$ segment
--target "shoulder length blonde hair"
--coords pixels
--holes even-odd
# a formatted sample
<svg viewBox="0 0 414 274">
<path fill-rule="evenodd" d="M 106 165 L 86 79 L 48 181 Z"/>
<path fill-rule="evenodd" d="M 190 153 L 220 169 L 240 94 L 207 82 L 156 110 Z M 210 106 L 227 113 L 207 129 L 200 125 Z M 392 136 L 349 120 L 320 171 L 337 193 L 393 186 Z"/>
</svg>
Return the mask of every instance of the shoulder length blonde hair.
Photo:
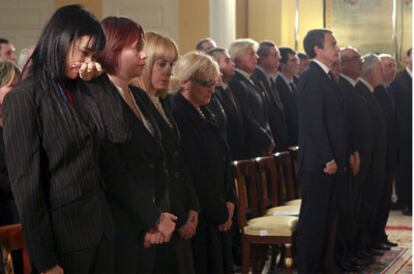
<svg viewBox="0 0 414 274">
<path fill-rule="evenodd" d="M 8 85 L 16 81 L 20 78 L 21 74 L 19 68 L 12 63 L 8 61 L 0 61 L 0 88 L 4 86 Z"/>
<path fill-rule="evenodd" d="M 155 61 L 159 59 L 163 59 L 175 62 L 178 58 L 179 51 L 177 46 L 173 39 L 167 37 L 155 32 L 145 32 L 145 41 L 144 50 L 147 55 L 147 62 L 141 76 L 133 82 L 146 91 L 153 91 L 154 87 L 151 82 L 152 78 L 152 72 Z M 158 95 L 163 96 L 167 94 L 167 90 L 158 90 Z"/>
</svg>

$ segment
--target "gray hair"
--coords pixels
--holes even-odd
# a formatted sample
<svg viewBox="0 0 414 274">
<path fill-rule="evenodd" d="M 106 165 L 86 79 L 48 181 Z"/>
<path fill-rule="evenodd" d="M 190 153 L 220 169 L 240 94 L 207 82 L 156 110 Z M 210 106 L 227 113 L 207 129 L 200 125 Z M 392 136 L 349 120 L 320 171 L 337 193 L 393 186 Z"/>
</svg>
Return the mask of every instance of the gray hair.
<svg viewBox="0 0 414 274">
<path fill-rule="evenodd" d="M 255 40 L 248 38 L 244 38 L 242 39 L 238 39 L 231 43 L 229 47 L 229 54 L 231 58 L 233 61 L 238 57 L 245 54 L 248 48 L 251 47 L 256 51 L 259 45 L 258 44 Z"/>
<path fill-rule="evenodd" d="M 367 55 L 362 56 L 362 63 L 363 61 L 362 70 L 362 76 L 366 76 L 372 69 L 377 63 L 377 62 L 381 62 L 380 58 L 376 54 L 372 53 L 365 54 Z"/>
</svg>

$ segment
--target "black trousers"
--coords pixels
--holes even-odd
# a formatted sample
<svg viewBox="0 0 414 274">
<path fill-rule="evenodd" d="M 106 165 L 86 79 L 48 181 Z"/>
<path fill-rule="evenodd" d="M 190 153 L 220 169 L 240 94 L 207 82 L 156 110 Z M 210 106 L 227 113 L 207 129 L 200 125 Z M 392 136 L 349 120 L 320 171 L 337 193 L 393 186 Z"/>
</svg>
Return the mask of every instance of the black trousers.
<svg viewBox="0 0 414 274">
<path fill-rule="evenodd" d="M 334 189 L 334 176 L 326 174 L 322 172 L 301 172 L 302 190 L 302 202 L 300 212 L 298 228 L 298 273 L 308 274 L 322 272 L 321 268 L 329 243 L 330 238 L 332 235 L 332 222 L 336 219 L 335 214 Z"/>
<path fill-rule="evenodd" d="M 398 199 L 398 204 L 403 208 L 408 206 L 410 209 L 412 206 L 412 182 L 413 184 L 412 177 L 412 157 L 411 150 L 408 149 L 408 147 L 412 147 L 407 145 L 407 150 L 403 153 L 401 149 L 400 151 L 403 155 L 400 156 L 400 161 L 399 166 L 396 171 L 396 188 Z"/>
<path fill-rule="evenodd" d="M 65 274 L 87 274 L 91 273 L 95 274 L 110 273 L 114 273 L 114 268 L 113 259 L 114 253 L 113 242 L 108 239 L 105 234 L 97 246 L 77 251 L 61 254 L 58 255 L 59 264 L 63 269 Z M 37 273 L 34 268 L 31 273 Z"/>
<path fill-rule="evenodd" d="M 171 257 L 169 248 L 169 244 L 166 243 L 162 244 L 154 245 L 146 249 L 143 244 L 144 235 L 141 235 L 139 238 L 138 250 L 136 262 L 137 274 L 169 274 L 170 261 Z"/>
</svg>

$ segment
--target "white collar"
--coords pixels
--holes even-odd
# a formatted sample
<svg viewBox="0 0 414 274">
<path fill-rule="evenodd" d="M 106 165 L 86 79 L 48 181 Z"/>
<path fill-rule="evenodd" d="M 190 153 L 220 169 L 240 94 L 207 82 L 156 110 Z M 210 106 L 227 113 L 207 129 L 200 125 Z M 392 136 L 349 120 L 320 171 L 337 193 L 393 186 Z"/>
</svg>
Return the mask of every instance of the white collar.
<svg viewBox="0 0 414 274">
<path fill-rule="evenodd" d="M 346 80 L 354 87 L 355 87 L 355 86 L 357 82 L 357 81 L 346 75 L 341 73 L 340 75 Z"/>
<path fill-rule="evenodd" d="M 407 72 L 410 76 L 412 79 L 412 72 L 408 67 L 407 65 L 406 68 L 405 68 Z"/>
<path fill-rule="evenodd" d="M 294 83 L 293 81 L 293 77 L 291 80 L 286 77 L 281 71 L 278 75 L 283 79 L 288 86 L 291 84 L 289 83 Z"/>
<path fill-rule="evenodd" d="M 330 70 L 329 67 L 319 61 L 315 59 L 312 59 L 312 61 L 319 65 L 324 71 L 327 75 L 328 74 Z"/>
<path fill-rule="evenodd" d="M 359 76 L 358 81 L 359 81 L 363 83 L 366 87 L 368 87 L 369 90 L 372 94 L 374 91 L 374 87 L 370 84 L 364 79 L 360 77 Z"/>
</svg>

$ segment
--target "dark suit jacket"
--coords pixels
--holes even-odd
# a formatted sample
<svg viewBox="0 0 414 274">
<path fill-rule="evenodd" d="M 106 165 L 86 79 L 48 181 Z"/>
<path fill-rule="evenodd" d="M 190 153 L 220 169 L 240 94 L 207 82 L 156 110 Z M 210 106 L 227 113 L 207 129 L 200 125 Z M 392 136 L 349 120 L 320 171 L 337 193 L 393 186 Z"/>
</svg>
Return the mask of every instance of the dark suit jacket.
<svg viewBox="0 0 414 274">
<path fill-rule="evenodd" d="M 16 206 L 13 197 L 10 184 L 9 177 L 5 160 L 5 149 L 3 137 L 3 129 L 4 128 L 0 127 L 0 213 L 1 211 L 0 218 L 0 225 L 12 224 L 19 223 L 19 219 Z"/>
<path fill-rule="evenodd" d="M 239 104 L 243 118 L 247 149 L 247 157 L 254 157 L 261 156 L 268 152 L 269 146 L 273 142 L 273 138 L 268 121 L 268 112 L 265 100 L 265 93 L 257 87 L 240 73 L 236 71 L 235 75 L 230 79 L 229 84 Z"/>
<path fill-rule="evenodd" d="M 283 104 L 285 109 L 286 121 L 287 128 L 288 134 L 288 146 L 296 146 L 298 143 L 298 109 L 296 99 L 290 90 L 289 86 L 286 83 L 279 75 L 276 80 L 276 86 L 278 90 Z"/>
<path fill-rule="evenodd" d="M 373 93 L 383 112 L 385 117 L 386 133 L 387 144 L 386 163 L 386 168 L 389 170 L 393 170 L 397 167 L 398 153 L 398 132 L 397 123 L 396 110 L 390 94 L 386 87 L 381 85 L 375 89 L 374 93 Z"/>
<path fill-rule="evenodd" d="M 151 106 L 152 112 L 159 128 L 161 133 L 161 137 L 166 159 L 166 165 L 168 173 L 169 183 L 170 211 L 179 218 L 176 221 L 177 228 L 181 227 L 187 220 L 189 211 L 192 210 L 199 211 L 199 204 L 196 192 L 192 181 L 189 174 L 188 165 L 184 158 L 182 150 L 181 135 L 171 111 L 171 107 L 167 98 L 160 98 L 160 100 L 166 115 L 173 126 L 172 129 L 154 106 L 146 93 L 142 90 L 140 90 L 139 95 L 145 105 Z"/>
<path fill-rule="evenodd" d="M 107 190 L 107 194 L 115 222 L 118 234 L 139 234 L 154 226 L 161 213 L 169 211 L 168 182 L 168 176 L 165 164 L 165 156 L 161 141 L 161 135 L 149 104 L 140 97 L 141 90 L 133 86 L 129 86 L 142 113 L 153 129 L 153 134 L 148 130 L 122 98 L 122 103 L 125 116 L 131 129 L 131 137 L 127 142 L 119 143 L 107 142 L 103 144 L 100 159 L 103 177 Z M 112 89 L 111 91 L 121 97 L 112 83 L 107 83 Z"/>
<path fill-rule="evenodd" d="M 227 127 L 226 131 L 227 135 L 227 142 L 231 150 L 232 160 L 240 160 L 246 158 L 245 138 L 244 125 L 240 107 L 236 99 L 233 102 L 226 90 L 223 89 L 223 87 L 217 87 L 215 94 L 222 104 L 223 108 L 225 111 L 227 119 Z"/>
<path fill-rule="evenodd" d="M 204 218 L 209 223 L 218 225 L 224 223 L 228 218 L 226 203 L 227 201 L 236 202 L 235 194 L 230 174 L 230 156 L 227 145 L 220 133 L 217 126 L 212 118 L 211 113 L 204 107 L 201 109 L 208 119 L 203 119 L 194 107 L 179 93 L 171 97 L 171 103 L 173 114 L 177 122 L 182 138 L 184 155 L 188 163 L 191 177 L 195 187 L 200 204 L 201 211 L 200 218 Z"/>
<path fill-rule="evenodd" d="M 311 62 L 308 69 L 300 77 L 297 89 L 299 122 L 299 167 L 301 171 L 308 172 L 322 172 L 325 164 L 332 160 L 335 160 L 340 170 L 344 168 L 346 161 L 346 143 L 345 122 L 343 109 L 343 105 L 340 98 L 337 84 L 331 79 L 328 76 L 318 64 Z"/>
<path fill-rule="evenodd" d="M 412 161 L 412 79 L 405 69 L 398 73 L 395 79 L 391 84 L 391 93 L 395 103 L 398 126 L 399 149 L 399 153 L 400 161 L 407 162 L 405 163 Z"/>
<path fill-rule="evenodd" d="M 265 97 L 267 105 L 268 113 L 269 124 L 276 144 L 276 151 L 282 151 L 287 150 L 288 146 L 288 131 L 287 127 L 285 114 L 285 110 L 277 89 L 275 85 L 271 86 L 266 76 L 260 69 L 256 68 L 252 75 L 252 78 L 254 82 L 261 90 L 265 91 L 266 96 Z"/>
<path fill-rule="evenodd" d="M 208 105 L 206 106 L 213 115 L 213 119 L 217 122 L 216 123 L 219 127 L 221 133 L 224 139 L 227 140 L 227 125 L 228 121 L 226 113 L 223 106 L 218 97 L 217 93 L 214 93 Z"/>
<path fill-rule="evenodd" d="M 384 158 L 384 164 L 385 162 L 385 153 L 387 149 L 386 123 L 385 114 L 380 105 L 378 101 L 375 97 L 373 93 L 371 93 L 368 87 L 360 81 L 357 81 L 356 88 L 360 95 L 362 95 L 366 100 L 366 106 L 370 112 L 372 124 L 372 147 L 373 151 L 372 158 L 378 158 L 380 154 L 381 156 L 379 157 Z"/>
<path fill-rule="evenodd" d="M 31 77 L 20 82 L 6 97 L 4 101 L 4 138 L 6 150 L 6 158 L 13 194 L 15 198 L 31 260 L 38 271 L 44 271 L 59 263 L 58 259 L 60 254 L 96 246 L 102 238 L 105 231 L 111 233 L 112 221 L 102 187 L 97 157 L 100 139 L 109 139 L 120 142 L 125 141 L 128 135 L 126 131 L 111 131 L 122 125 L 120 106 L 116 100 L 109 95 L 96 89 L 89 93 L 82 80 L 70 81 L 66 83 L 73 96 L 73 105 L 66 103 L 57 86 L 50 86 L 48 90 L 42 89 Z M 106 113 L 100 110 L 106 109 Z"/>
<path fill-rule="evenodd" d="M 361 161 L 360 168 L 360 173 L 362 177 L 366 177 L 370 165 L 372 149 L 372 125 L 370 113 L 366 105 L 366 99 L 357 92 L 356 88 L 349 83 L 344 77 L 340 77 L 338 82 L 340 90 L 343 94 L 345 107 L 344 108 L 348 146 L 347 156 L 355 151 L 359 152 Z"/>
</svg>

